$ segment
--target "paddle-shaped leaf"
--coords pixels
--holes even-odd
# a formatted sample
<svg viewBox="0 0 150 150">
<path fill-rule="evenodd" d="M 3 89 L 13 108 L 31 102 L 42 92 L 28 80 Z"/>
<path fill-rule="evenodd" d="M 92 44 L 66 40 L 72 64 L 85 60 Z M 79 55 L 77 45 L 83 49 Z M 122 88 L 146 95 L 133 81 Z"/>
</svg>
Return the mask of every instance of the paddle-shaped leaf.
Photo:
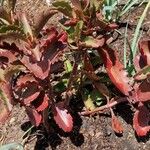
<svg viewBox="0 0 150 150">
<path fill-rule="evenodd" d="M 92 36 L 88 36 L 84 39 L 82 40 L 84 41 L 80 42 L 80 46 L 82 46 L 88 48 L 97 48 L 102 47 L 105 43 L 105 38 L 102 38 L 104 37 L 97 39 L 99 38 L 93 38 Z"/>
<path fill-rule="evenodd" d="M 149 101 L 150 99 L 150 85 L 149 78 L 146 79 L 140 83 L 139 84 L 135 84 L 134 87 L 133 99 L 136 101 L 143 102 Z"/>
<path fill-rule="evenodd" d="M 133 122 L 133 127 L 136 132 L 138 136 L 146 136 L 146 135 L 150 130 L 150 124 L 149 126 L 150 118 L 150 113 L 149 109 L 145 108 L 147 107 L 145 106 L 141 103 L 140 105 L 139 103 L 139 106 L 134 115 Z"/>
<path fill-rule="evenodd" d="M 12 103 L 13 105 L 12 97 L 11 88 L 9 84 L 10 83 L 1 83 L 0 86 L 0 123 L 3 123 L 5 120 L 6 122 L 6 120 L 9 115 L 11 111 L 13 106 Z"/>
<path fill-rule="evenodd" d="M 42 39 L 40 42 L 39 49 L 40 54 L 41 52 L 41 56 L 40 61 L 36 60 L 33 59 L 32 56 L 28 55 L 24 55 L 21 60 L 22 63 L 37 77 L 41 79 L 45 79 L 49 74 L 51 66 L 53 63 L 57 62 L 58 58 L 59 55 L 62 54 L 63 51 L 65 47 L 65 43 L 67 38 L 66 37 L 67 35 L 65 33 L 58 35 L 57 31 L 53 28 L 48 32 L 50 32 L 48 37 L 46 39 Z"/>
<path fill-rule="evenodd" d="M 115 132 L 119 134 L 122 134 L 123 132 L 123 128 L 120 121 L 119 121 L 117 117 L 113 114 L 112 117 L 112 128 L 114 131 Z"/>
<path fill-rule="evenodd" d="M 54 107 L 53 105 L 53 111 L 52 111 L 54 115 L 54 118 L 58 126 L 66 132 L 68 132 L 72 131 L 73 127 L 73 119 L 71 115 L 68 111 L 64 106 L 64 104 L 60 102 L 61 103 L 57 103 Z"/>
<path fill-rule="evenodd" d="M 39 126 L 42 121 L 42 115 L 39 113 L 33 108 L 26 106 L 25 109 L 26 107 L 26 111 L 30 120 L 33 125 L 38 126 Z"/>
<path fill-rule="evenodd" d="M 144 41 L 140 41 L 139 44 L 139 48 L 141 55 L 141 56 L 143 60 L 146 65 L 150 65 L 150 40 L 142 40 Z"/>
<path fill-rule="evenodd" d="M 129 84 L 130 78 L 127 77 L 127 73 L 124 69 L 123 65 L 122 64 L 119 60 L 115 51 L 107 46 L 108 45 L 104 45 L 103 47 L 98 49 L 98 52 L 102 59 L 109 77 L 114 84 L 123 94 L 128 95 L 129 95 L 129 93 L 132 89 L 131 85 Z"/>
<path fill-rule="evenodd" d="M 69 3 L 69 2 L 62 0 L 58 0 L 60 1 L 56 1 L 51 4 L 57 9 L 57 10 L 61 12 L 65 15 L 69 17 L 72 17 L 72 9 Z"/>
</svg>

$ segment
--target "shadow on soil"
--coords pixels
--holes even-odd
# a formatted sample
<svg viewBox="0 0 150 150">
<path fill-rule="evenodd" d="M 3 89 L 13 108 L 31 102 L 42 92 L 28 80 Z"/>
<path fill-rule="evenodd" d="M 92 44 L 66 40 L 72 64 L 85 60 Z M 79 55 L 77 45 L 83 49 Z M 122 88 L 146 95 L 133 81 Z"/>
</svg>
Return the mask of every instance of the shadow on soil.
<svg viewBox="0 0 150 150">
<path fill-rule="evenodd" d="M 33 128 L 31 132 L 26 134 L 24 137 L 24 138 L 29 137 L 28 140 L 32 139 L 34 135 L 37 139 L 34 149 L 37 150 L 45 150 L 49 148 L 47 147 L 51 147 L 52 150 L 55 150 L 57 146 L 61 144 L 63 142 L 64 138 L 70 138 L 70 141 L 77 147 L 81 146 L 84 142 L 84 138 L 83 134 L 80 133 L 80 128 L 82 125 L 82 120 L 80 116 L 77 114 L 82 110 L 83 106 L 83 102 L 82 104 L 80 100 L 76 100 L 79 98 L 75 98 L 77 99 L 71 101 L 70 108 L 73 118 L 74 123 L 74 127 L 73 131 L 69 133 L 65 133 L 64 131 L 59 128 L 53 119 L 52 115 L 50 113 L 50 118 L 49 123 L 51 127 L 51 133 L 48 134 L 45 129 L 41 126 L 36 129 L 37 128 Z M 133 113 L 132 108 L 127 104 L 119 104 L 116 108 L 115 113 L 116 113 L 122 117 L 126 123 L 131 125 L 132 127 Z M 146 143 L 150 138 L 150 134 L 145 137 L 143 137 L 139 138 L 135 132 L 135 136 L 137 140 L 137 142 L 142 142 Z M 21 127 L 23 131 L 27 131 L 31 126 L 30 122 L 25 122 Z M 121 137 L 122 135 L 115 134 L 117 135 L 115 136 Z M 108 117 L 110 117 L 110 115 L 105 116 Z"/>
<path fill-rule="evenodd" d="M 127 104 L 120 104 L 116 106 L 116 112 L 117 112 L 119 116 L 121 116 L 126 123 L 131 125 L 132 127 L 133 125 L 133 112 L 131 106 Z M 148 134 L 147 135 L 147 136 L 142 137 L 138 137 L 136 133 L 135 132 L 135 137 L 137 141 L 137 142 L 141 142 L 145 143 L 150 140 L 150 133 Z"/>
<path fill-rule="evenodd" d="M 34 149 L 37 150 L 45 150 L 49 147 L 51 147 L 52 150 L 56 149 L 56 147 L 62 143 L 63 137 L 69 137 L 71 141 L 76 147 L 81 146 L 84 142 L 84 138 L 83 134 L 80 133 L 80 128 L 82 124 L 82 120 L 80 116 L 79 116 L 77 112 L 78 112 L 82 109 L 83 105 L 81 102 L 74 100 L 70 105 L 72 111 L 71 111 L 73 118 L 74 126 L 73 131 L 69 133 L 65 133 L 62 129 L 60 129 L 52 118 L 53 118 L 51 114 L 50 113 L 51 120 L 50 118 L 49 123 L 51 127 L 51 133 L 48 134 L 45 129 L 41 126 L 36 129 L 37 128 L 33 128 L 31 132 L 26 134 L 23 138 L 30 137 L 28 138 L 29 142 L 30 140 L 33 136 L 36 136 L 37 140 Z M 27 130 L 31 128 L 31 123 L 29 122 L 25 122 L 21 127 L 22 130 L 26 132 Z"/>
</svg>

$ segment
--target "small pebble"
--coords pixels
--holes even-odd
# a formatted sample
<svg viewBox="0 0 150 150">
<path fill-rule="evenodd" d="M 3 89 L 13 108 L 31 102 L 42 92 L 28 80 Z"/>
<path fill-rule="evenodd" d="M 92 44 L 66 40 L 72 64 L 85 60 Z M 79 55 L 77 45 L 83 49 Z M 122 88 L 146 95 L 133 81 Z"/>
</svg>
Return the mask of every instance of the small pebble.
<svg viewBox="0 0 150 150">
<path fill-rule="evenodd" d="M 14 123 L 16 119 L 14 117 L 10 119 L 9 124 L 13 124 Z"/>
</svg>

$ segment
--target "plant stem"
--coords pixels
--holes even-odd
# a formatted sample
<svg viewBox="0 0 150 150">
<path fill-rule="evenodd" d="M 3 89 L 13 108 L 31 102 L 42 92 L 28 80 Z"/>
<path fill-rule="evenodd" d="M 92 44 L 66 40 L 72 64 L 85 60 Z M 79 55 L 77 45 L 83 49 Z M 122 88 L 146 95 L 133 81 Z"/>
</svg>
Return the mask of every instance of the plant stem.
<svg viewBox="0 0 150 150">
<path fill-rule="evenodd" d="M 67 85 L 66 96 L 64 104 L 67 106 L 69 105 L 70 101 L 70 99 L 69 92 L 72 86 L 73 82 L 76 77 L 77 73 L 78 65 L 76 62 L 76 60 L 73 66 L 73 69 L 71 74 Z"/>
<path fill-rule="evenodd" d="M 90 111 L 86 110 L 86 111 L 79 113 L 82 115 L 92 115 L 96 113 L 101 112 L 114 106 L 120 103 L 127 102 L 128 100 L 128 98 L 126 97 L 122 97 L 124 98 L 120 98 L 114 101 L 110 102 L 107 104 L 102 106 Z"/>
</svg>

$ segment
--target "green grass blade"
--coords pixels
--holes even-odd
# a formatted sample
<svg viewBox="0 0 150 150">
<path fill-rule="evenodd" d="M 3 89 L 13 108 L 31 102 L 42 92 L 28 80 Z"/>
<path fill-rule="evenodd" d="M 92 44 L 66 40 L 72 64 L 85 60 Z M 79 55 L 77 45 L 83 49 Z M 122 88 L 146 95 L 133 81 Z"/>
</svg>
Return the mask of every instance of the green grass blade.
<svg viewBox="0 0 150 150">
<path fill-rule="evenodd" d="M 129 0 L 125 6 L 123 7 L 122 11 L 119 16 L 121 17 L 122 16 L 128 11 L 130 10 L 132 6 L 138 2 L 138 0 Z"/>
<path fill-rule="evenodd" d="M 149 1 L 146 6 L 138 22 L 137 26 L 135 30 L 134 37 L 132 42 L 131 47 L 133 54 L 133 58 L 135 56 L 137 51 L 136 48 L 139 36 L 139 32 L 145 17 L 146 17 L 148 9 L 149 9 L 150 5 L 150 1 Z"/>
<path fill-rule="evenodd" d="M 125 33 L 124 37 L 125 35 L 124 40 L 124 45 L 123 58 L 124 66 L 126 69 L 127 65 L 127 40 L 128 34 L 127 36 L 128 26 L 128 21 L 125 29 Z"/>
<path fill-rule="evenodd" d="M 126 10 L 124 9 L 129 6 L 129 4 L 134 0 L 128 0 L 127 2 L 122 9 L 122 10 Z"/>
</svg>

